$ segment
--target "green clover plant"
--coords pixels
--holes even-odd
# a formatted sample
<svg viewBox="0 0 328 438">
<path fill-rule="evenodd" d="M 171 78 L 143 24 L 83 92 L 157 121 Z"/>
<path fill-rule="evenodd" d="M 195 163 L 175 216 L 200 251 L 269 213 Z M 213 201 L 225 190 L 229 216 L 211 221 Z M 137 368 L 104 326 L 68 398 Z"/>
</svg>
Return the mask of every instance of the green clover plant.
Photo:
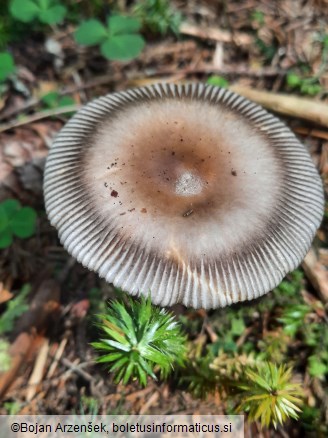
<svg viewBox="0 0 328 438">
<path fill-rule="evenodd" d="M 68 96 L 60 96 L 58 92 L 54 91 L 51 91 L 51 92 L 44 94 L 41 98 L 42 103 L 48 108 L 51 109 L 73 105 L 75 104 L 75 100 L 72 97 Z"/>
<path fill-rule="evenodd" d="M 116 300 L 109 305 L 107 313 L 99 316 L 101 320 L 99 325 L 104 337 L 98 342 L 92 343 L 93 347 L 105 353 L 97 359 L 98 363 L 110 363 L 109 371 L 115 373 L 115 383 L 122 381 L 125 385 L 130 379 L 136 379 L 144 387 L 147 383 L 147 376 L 157 379 L 155 373 L 158 369 L 162 378 L 166 378 L 173 369 L 173 364 L 183 365 L 186 353 L 186 338 L 182 333 L 180 327 L 172 315 L 165 310 L 152 305 L 150 300 L 143 298 L 139 301 L 129 299 L 127 306 Z"/>
<path fill-rule="evenodd" d="M 15 70 L 15 66 L 13 58 L 11 54 L 6 52 L 1 52 L 0 55 L 0 82 L 1 82 L 7 79 Z"/>
<path fill-rule="evenodd" d="M 14 235 L 20 238 L 29 238 L 34 234 L 36 225 L 36 213 L 34 209 L 30 207 L 21 207 L 19 201 L 12 199 L 8 199 L 0 203 L 0 250 L 8 247 L 12 244 Z"/>
<path fill-rule="evenodd" d="M 100 53 L 106 58 L 112 60 L 129 60 L 138 56 L 144 47 L 145 43 L 144 39 L 138 32 L 141 26 L 139 20 L 131 17 L 117 15 L 108 17 L 107 22 L 107 27 L 103 25 L 100 21 L 93 19 L 88 20 L 81 24 L 75 33 L 75 38 L 78 44 L 87 46 L 100 45 Z"/>
<path fill-rule="evenodd" d="M 40 21 L 42 23 L 51 25 L 52 24 L 56 24 L 62 22 L 65 16 L 66 12 L 66 7 L 61 4 L 58 0 L 12 0 L 10 4 L 10 12 L 13 17 L 20 21 L 27 23 L 36 20 Z"/>
</svg>

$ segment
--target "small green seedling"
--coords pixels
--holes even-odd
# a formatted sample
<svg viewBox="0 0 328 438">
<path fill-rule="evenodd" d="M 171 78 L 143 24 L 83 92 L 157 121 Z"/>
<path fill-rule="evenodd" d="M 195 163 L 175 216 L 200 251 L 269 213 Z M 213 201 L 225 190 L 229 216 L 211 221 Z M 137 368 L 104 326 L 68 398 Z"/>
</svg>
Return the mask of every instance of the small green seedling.
<svg viewBox="0 0 328 438">
<path fill-rule="evenodd" d="M 14 235 L 20 238 L 30 238 L 35 232 L 37 215 L 34 209 L 30 207 L 21 207 L 19 201 L 12 199 L 8 199 L 0 203 L 0 250 L 8 247 L 12 244 Z"/>
<path fill-rule="evenodd" d="M 224 78 L 222 76 L 214 75 L 208 78 L 206 82 L 207 84 L 224 88 L 226 88 L 229 86 L 229 82 Z"/>
<path fill-rule="evenodd" d="M 98 342 L 92 343 L 93 347 L 105 353 L 96 361 L 111 364 L 109 370 L 115 374 L 115 383 L 122 381 L 126 385 L 130 379 L 138 380 L 141 385 L 146 386 L 147 382 L 147 376 L 157 379 L 155 374 L 156 370 L 160 371 L 161 377 L 166 378 L 173 369 L 174 364 L 183 365 L 186 353 L 186 340 L 172 314 L 151 304 L 150 300 L 143 298 L 139 301 L 129 299 L 128 306 L 116 300 L 111 303 L 106 314 L 100 315 L 101 320 L 99 327 L 103 334 L 103 338 Z"/>
<path fill-rule="evenodd" d="M 8 351 L 9 349 L 9 343 L 5 340 L 1 338 L 0 339 L 0 373 L 8 371 L 10 368 L 11 362 L 11 358 Z"/>
<path fill-rule="evenodd" d="M 15 67 L 14 60 L 11 54 L 6 52 L 1 52 L 0 55 L 0 82 L 6 80 L 11 74 L 15 72 Z"/>
<path fill-rule="evenodd" d="M 319 83 L 317 78 L 303 78 L 297 74 L 295 73 L 288 73 L 286 78 L 287 84 L 289 87 L 298 91 L 303 94 L 314 96 L 322 91 L 322 87 Z"/>
<path fill-rule="evenodd" d="M 251 14 L 251 19 L 256 22 L 259 26 L 263 26 L 265 22 L 265 15 L 262 11 L 258 10 L 254 10 Z"/>
<path fill-rule="evenodd" d="M 248 412 L 250 421 L 259 420 L 262 426 L 269 427 L 272 423 L 276 429 L 278 424 L 283 424 L 288 417 L 298 419 L 298 413 L 302 411 L 299 406 L 303 404 L 301 397 L 302 393 L 300 385 L 291 382 L 292 370 L 284 365 L 278 366 L 270 362 L 260 364 L 253 370 L 250 368 L 246 369 L 245 374 L 246 379 L 244 384 L 239 386 L 243 393 L 243 398 L 238 410 Z"/>
<path fill-rule="evenodd" d="M 68 96 L 60 96 L 58 92 L 52 91 L 42 96 L 41 99 L 42 103 L 48 108 L 51 109 L 73 105 L 75 104 L 75 100 L 72 97 Z"/>
<path fill-rule="evenodd" d="M 280 318 L 277 320 L 282 323 L 284 327 L 283 329 L 286 334 L 294 338 L 299 329 L 303 327 L 305 323 L 306 316 L 310 313 L 311 309 L 308 305 L 304 304 L 294 304 L 296 305 L 291 305 L 286 308 Z"/>
<path fill-rule="evenodd" d="M 169 0 L 141 0 L 136 2 L 133 12 L 137 18 L 139 18 L 143 24 L 143 27 L 154 34 L 158 34 L 165 35 L 171 32 L 178 36 L 179 30 L 182 20 L 182 15 L 172 7 Z"/>
<path fill-rule="evenodd" d="M 87 46 L 100 45 L 100 53 L 106 58 L 112 60 L 119 60 L 123 61 L 132 59 L 139 55 L 145 44 L 143 37 L 138 32 L 140 29 L 140 21 L 134 18 L 125 16 L 110 16 L 107 20 L 107 27 L 103 25 L 100 21 L 93 19 L 88 20 L 81 24 L 75 33 L 75 38 L 78 44 Z"/>
<path fill-rule="evenodd" d="M 66 7 L 61 4 L 58 0 L 12 0 L 10 6 L 10 12 L 13 17 L 20 21 L 27 23 L 36 20 L 40 21 L 42 23 L 51 25 L 56 24 L 62 22 L 65 16 L 66 12 Z"/>
<path fill-rule="evenodd" d="M 309 374 L 313 377 L 324 379 L 325 374 L 328 374 L 328 354 L 326 351 L 325 353 L 319 356 L 315 355 L 309 357 L 308 360 L 308 368 Z"/>
<path fill-rule="evenodd" d="M 14 326 L 15 320 L 25 312 L 28 310 L 27 297 L 30 292 L 31 288 L 29 284 L 25 284 L 19 293 L 17 293 L 15 297 L 9 300 L 6 304 L 6 308 L 0 317 L 0 335 L 7 333 L 12 331 Z"/>
</svg>

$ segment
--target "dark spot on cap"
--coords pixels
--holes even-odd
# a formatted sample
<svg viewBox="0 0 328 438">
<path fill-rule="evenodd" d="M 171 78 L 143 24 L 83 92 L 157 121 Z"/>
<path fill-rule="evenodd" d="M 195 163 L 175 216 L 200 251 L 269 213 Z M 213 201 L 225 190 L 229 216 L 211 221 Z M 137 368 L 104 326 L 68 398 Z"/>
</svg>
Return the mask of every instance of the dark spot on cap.
<svg viewBox="0 0 328 438">
<path fill-rule="evenodd" d="M 146 208 L 142 208 L 141 211 L 143 213 L 147 213 L 147 209 Z"/>
<path fill-rule="evenodd" d="M 191 209 L 187 210 L 185 213 L 184 212 L 182 216 L 184 217 L 188 217 L 193 214 L 194 210 L 193 212 L 193 209 Z"/>
<path fill-rule="evenodd" d="M 112 190 L 111 195 L 111 196 L 116 198 L 118 196 L 118 192 L 116 190 Z"/>
<path fill-rule="evenodd" d="M 237 176 L 237 172 L 235 170 L 231 170 L 231 175 L 236 176 Z"/>
</svg>

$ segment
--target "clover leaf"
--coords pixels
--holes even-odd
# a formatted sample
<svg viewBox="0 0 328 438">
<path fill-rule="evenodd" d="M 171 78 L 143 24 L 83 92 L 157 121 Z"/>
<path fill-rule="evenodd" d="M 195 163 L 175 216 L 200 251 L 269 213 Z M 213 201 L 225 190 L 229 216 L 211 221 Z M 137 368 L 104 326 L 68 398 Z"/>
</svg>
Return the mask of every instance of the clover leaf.
<svg viewBox="0 0 328 438">
<path fill-rule="evenodd" d="M 12 244 L 13 238 L 15 236 L 22 238 L 27 238 L 32 236 L 35 232 L 36 220 L 37 216 L 35 210 L 30 207 L 22 207 L 18 201 L 13 199 L 9 199 L 0 203 L 0 249 L 7 248 Z"/>
<path fill-rule="evenodd" d="M 60 22 L 64 19 L 66 12 L 66 8 L 60 4 L 58 0 L 12 0 L 10 7 L 10 11 L 13 17 L 20 21 L 27 23 L 35 19 L 43 23 L 48 24 L 55 24 Z"/>
<path fill-rule="evenodd" d="M 75 38 L 78 44 L 89 46 L 94 45 L 100 45 L 101 54 L 108 59 L 113 60 L 129 60 L 138 56 L 144 47 L 145 43 L 144 39 L 138 32 L 141 26 L 139 20 L 131 17 L 116 15 L 118 16 L 110 16 L 107 20 L 107 27 L 97 20 L 93 19 L 88 20 L 81 24 L 75 33 Z"/>
<path fill-rule="evenodd" d="M 0 53 L 0 81 L 3 81 L 7 79 L 15 70 L 15 66 L 13 58 L 11 54 L 5 52 L 1 52 L 3 53 Z"/>
<path fill-rule="evenodd" d="M 75 100 L 72 97 L 68 96 L 60 96 L 59 92 L 54 91 L 50 91 L 52 92 L 47 93 L 41 97 L 41 100 L 47 108 L 55 108 L 68 106 L 73 105 L 75 104 Z"/>
</svg>

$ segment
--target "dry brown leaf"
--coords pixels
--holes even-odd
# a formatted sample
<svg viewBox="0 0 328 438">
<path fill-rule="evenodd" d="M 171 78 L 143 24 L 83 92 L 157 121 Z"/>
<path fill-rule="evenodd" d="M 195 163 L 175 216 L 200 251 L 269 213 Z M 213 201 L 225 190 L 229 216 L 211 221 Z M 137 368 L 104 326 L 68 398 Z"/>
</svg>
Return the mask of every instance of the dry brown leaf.
<svg viewBox="0 0 328 438">
<path fill-rule="evenodd" d="M 312 285 L 319 294 L 322 299 L 326 302 L 328 302 L 328 272 L 323 265 L 319 262 L 315 253 L 313 249 L 310 249 L 304 260 L 302 264 L 303 270 L 304 268 L 305 273 Z"/>
<path fill-rule="evenodd" d="M 2 282 L 0 282 L 0 304 L 2 304 L 10 300 L 13 296 L 13 294 L 8 290 L 7 290 Z"/>
</svg>

